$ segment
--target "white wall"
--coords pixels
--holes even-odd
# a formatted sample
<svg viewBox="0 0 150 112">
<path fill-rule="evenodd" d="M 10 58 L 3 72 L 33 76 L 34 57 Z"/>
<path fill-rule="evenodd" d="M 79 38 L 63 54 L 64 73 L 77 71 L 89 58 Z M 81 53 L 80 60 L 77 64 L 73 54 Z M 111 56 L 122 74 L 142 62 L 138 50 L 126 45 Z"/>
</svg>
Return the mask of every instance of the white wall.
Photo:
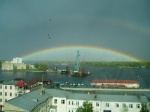
<svg viewBox="0 0 150 112">
<path fill-rule="evenodd" d="M 94 112 L 103 112 L 105 110 L 111 110 L 111 112 L 124 112 L 122 111 L 128 110 L 128 112 L 139 112 L 141 108 L 141 105 L 138 101 L 137 103 L 135 102 L 117 102 L 107 101 L 109 102 L 99 101 L 90 101 L 88 102 L 92 103 L 93 108 Z M 57 112 L 76 112 L 77 108 L 83 105 L 83 101 L 84 102 L 86 101 L 82 100 L 68 99 L 64 98 L 55 97 L 51 100 L 53 100 L 52 103 L 53 106 L 57 106 Z M 65 104 L 61 104 L 61 100 L 65 100 Z M 57 104 L 54 103 L 54 100 L 57 99 Z M 137 108 L 137 104 L 139 104 L 140 106 L 140 108 Z M 124 105 L 125 103 L 126 107 L 125 109 L 123 105 Z M 106 102 L 107 104 L 110 106 L 106 106 Z M 119 107 L 116 106 L 118 103 Z M 98 104 L 100 105 L 96 105 L 96 103 Z M 129 106 L 133 105 L 132 106 L 132 107 Z M 70 101 L 70 105 L 69 103 Z"/>
</svg>

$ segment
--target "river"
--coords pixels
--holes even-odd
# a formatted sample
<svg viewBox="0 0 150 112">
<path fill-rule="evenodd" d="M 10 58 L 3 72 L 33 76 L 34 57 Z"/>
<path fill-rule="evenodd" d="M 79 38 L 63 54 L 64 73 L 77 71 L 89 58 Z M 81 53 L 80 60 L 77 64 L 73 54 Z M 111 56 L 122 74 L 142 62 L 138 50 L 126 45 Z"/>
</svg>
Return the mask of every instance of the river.
<svg viewBox="0 0 150 112">
<path fill-rule="evenodd" d="M 150 88 L 150 69 L 146 69 L 128 68 L 116 68 L 98 67 L 85 67 L 85 71 L 89 71 L 92 72 L 92 75 L 85 77 L 73 77 L 69 75 L 64 75 L 57 73 L 53 73 L 47 72 L 49 73 L 44 74 L 44 78 L 49 78 L 53 81 L 59 81 L 63 83 L 67 82 L 70 83 L 84 83 L 85 85 L 89 85 L 89 82 L 94 79 L 102 79 L 106 80 L 106 81 L 110 79 L 123 80 L 137 80 L 140 84 L 140 88 Z M 0 80 L 11 80 L 17 78 L 31 79 L 34 78 L 42 78 L 42 73 L 32 72 L 16 72 L 4 71 L 0 71 Z M 61 69 L 66 67 L 64 66 L 60 66 L 62 67 L 58 67 L 58 69 Z"/>
</svg>

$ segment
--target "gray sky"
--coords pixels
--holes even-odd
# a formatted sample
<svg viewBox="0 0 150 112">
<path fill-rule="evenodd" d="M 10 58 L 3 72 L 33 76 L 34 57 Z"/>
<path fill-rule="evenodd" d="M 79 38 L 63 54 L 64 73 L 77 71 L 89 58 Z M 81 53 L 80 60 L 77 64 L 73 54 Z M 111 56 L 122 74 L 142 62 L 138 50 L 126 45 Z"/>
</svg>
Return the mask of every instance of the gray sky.
<svg viewBox="0 0 150 112">
<path fill-rule="evenodd" d="M 91 46 L 110 49 L 145 61 L 150 61 L 150 50 L 149 52 L 150 44 L 150 0 L 86 0 L 23 0 L 0 0 L 0 60 L 10 59 L 10 60 L 14 57 L 19 57 L 23 56 L 39 51 L 49 48 L 52 48 L 64 46 Z M 55 53 L 52 57 L 57 57 L 63 54 L 61 53 Z M 86 53 L 81 55 L 89 55 L 90 50 L 86 49 Z M 87 57 L 97 60 L 98 56 L 92 56 Z M 49 39 L 48 33 L 51 38 Z M 71 50 L 68 51 L 71 52 Z"/>
</svg>

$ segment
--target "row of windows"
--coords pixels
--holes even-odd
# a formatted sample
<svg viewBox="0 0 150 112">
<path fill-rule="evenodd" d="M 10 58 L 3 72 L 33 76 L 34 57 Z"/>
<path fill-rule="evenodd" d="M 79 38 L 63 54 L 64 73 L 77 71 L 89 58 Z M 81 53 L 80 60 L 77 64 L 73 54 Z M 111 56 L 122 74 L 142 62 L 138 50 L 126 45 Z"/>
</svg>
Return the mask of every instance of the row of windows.
<svg viewBox="0 0 150 112">
<path fill-rule="evenodd" d="M 5 94 L 6 97 L 8 95 L 6 91 Z M 9 96 L 12 96 L 12 93 L 9 93 Z M 0 92 L 0 96 L 2 96 L 2 92 Z"/>
<path fill-rule="evenodd" d="M 61 100 L 61 104 L 65 104 L 65 100 Z M 54 104 L 57 104 L 57 99 L 54 99 Z"/>
<path fill-rule="evenodd" d="M 0 89 L 2 89 L 2 85 L 0 85 Z M 6 89 L 9 87 L 5 86 L 5 90 Z M 10 89 L 12 89 L 12 86 L 10 86 Z"/>
<path fill-rule="evenodd" d="M 79 101 L 74 102 L 76 101 L 68 101 L 68 105 L 74 105 L 79 106 Z M 129 108 L 134 108 L 133 104 L 129 104 L 129 106 L 128 104 Z M 99 107 L 100 106 L 99 102 L 96 102 L 96 107 Z M 115 105 L 118 109 L 120 106 L 117 102 Z M 61 104 L 65 104 L 65 100 L 61 100 Z M 105 104 L 106 107 L 110 107 L 110 104 L 108 103 Z M 136 104 L 136 108 L 140 108 L 140 104 Z M 57 99 L 54 99 L 54 104 L 57 104 Z M 123 106 L 125 109 L 127 105 L 125 104 L 123 104 Z"/>
<path fill-rule="evenodd" d="M 133 104 L 129 104 L 129 108 L 134 108 Z M 117 103 L 116 102 L 116 107 L 119 108 L 121 106 Z M 136 108 L 140 108 L 140 104 L 136 104 Z M 110 106 L 109 103 L 106 103 L 106 107 L 109 107 Z M 125 104 L 121 105 L 125 108 L 128 106 Z"/>
<path fill-rule="evenodd" d="M 68 105 L 75 105 L 79 106 L 79 101 L 74 102 L 76 101 L 68 101 Z M 57 104 L 58 100 L 57 102 L 57 99 L 54 99 L 54 104 Z M 61 100 L 61 104 L 65 104 L 65 100 Z M 96 102 L 96 106 L 99 106 L 99 102 Z"/>
<path fill-rule="evenodd" d="M 5 89 L 7 89 L 7 86 L 5 86 Z M 12 86 L 10 86 L 10 89 L 12 89 Z"/>
<path fill-rule="evenodd" d="M 2 99 L 0 99 L 0 102 L 2 102 Z M 5 103 L 7 100 L 8 99 L 5 99 Z"/>
</svg>

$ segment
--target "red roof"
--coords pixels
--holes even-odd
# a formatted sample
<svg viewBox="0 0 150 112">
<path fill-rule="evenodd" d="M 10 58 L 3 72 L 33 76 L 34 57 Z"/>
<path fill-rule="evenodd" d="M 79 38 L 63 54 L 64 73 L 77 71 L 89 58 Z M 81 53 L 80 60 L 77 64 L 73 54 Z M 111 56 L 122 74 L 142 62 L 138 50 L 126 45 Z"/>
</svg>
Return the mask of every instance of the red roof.
<svg viewBox="0 0 150 112">
<path fill-rule="evenodd" d="M 24 87 L 27 86 L 24 82 L 23 80 L 19 80 L 16 85 L 16 86 L 20 87 Z"/>
<path fill-rule="evenodd" d="M 134 84 L 138 84 L 138 82 L 134 80 L 92 80 L 91 83 L 125 83 Z"/>
</svg>

